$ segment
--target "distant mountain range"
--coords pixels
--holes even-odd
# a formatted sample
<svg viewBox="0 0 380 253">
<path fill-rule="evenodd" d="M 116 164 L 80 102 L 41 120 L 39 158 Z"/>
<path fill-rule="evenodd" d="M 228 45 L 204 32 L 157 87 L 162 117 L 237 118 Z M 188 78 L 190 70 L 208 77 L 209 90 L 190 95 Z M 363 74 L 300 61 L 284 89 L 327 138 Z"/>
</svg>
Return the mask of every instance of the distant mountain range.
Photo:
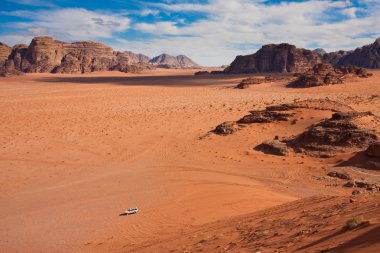
<svg viewBox="0 0 380 253">
<path fill-rule="evenodd" d="M 29 45 L 20 44 L 10 47 L 4 43 L 0 43 L 0 75 L 4 76 L 25 73 L 81 73 L 114 70 L 125 72 L 138 72 L 144 69 L 149 69 L 158 67 L 167 68 L 195 69 L 201 67 L 188 57 L 184 55 L 172 56 L 165 53 L 151 59 L 147 55 L 133 53 L 129 51 L 119 52 L 104 44 L 90 41 L 84 41 L 71 43 L 55 40 L 50 37 L 35 37 Z M 254 54 L 237 57 L 223 72 L 229 74 L 271 72 L 304 72 L 319 63 L 330 63 L 334 66 L 354 66 L 375 69 L 380 68 L 380 38 L 373 43 L 350 51 L 339 51 L 328 53 L 320 48 L 313 50 L 303 49 L 286 43 L 265 45 Z"/>
<path fill-rule="evenodd" d="M 115 70 L 125 72 L 138 72 L 144 69 L 148 69 L 157 67 L 174 68 L 199 68 L 200 66 L 186 56 L 180 55 L 176 57 L 165 54 L 150 59 L 147 55 L 138 54 L 128 51 L 123 52 L 115 51 L 110 47 L 101 43 L 89 41 L 84 41 L 71 43 L 55 40 L 50 37 L 36 37 L 31 41 L 30 45 L 19 44 L 12 47 L 0 42 L 0 76 L 13 75 L 23 73 L 84 73 L 89 72 Z"/>
<path fill-rule="evenodd" d="M 174 68 L 200 68 L 200 66 L 188 57 L 184 55 L 179 55 L 175 57 L 167 54 L 162 54 L 158 56 L 151 59 L 150 62 L 151 64 L 163 67 Z"/>
<path fill-rule="evenodd" d="M 373 43 L 351 51 L 339 51 L 328 53 L 321 48 L 313 50 L 303 49 L 286 43 L 265 45 L 254 54 L 242 56 L 237 56 L 236 59 L 222 72 L 231 74 L 246 73 L 275 72 L 303 72 L 311 68 L 318 63 L 330 63 L 334 66 L 354 66 L 372 69 L 376 69 L 380 68 L 380 38 Z"/>
</svg>

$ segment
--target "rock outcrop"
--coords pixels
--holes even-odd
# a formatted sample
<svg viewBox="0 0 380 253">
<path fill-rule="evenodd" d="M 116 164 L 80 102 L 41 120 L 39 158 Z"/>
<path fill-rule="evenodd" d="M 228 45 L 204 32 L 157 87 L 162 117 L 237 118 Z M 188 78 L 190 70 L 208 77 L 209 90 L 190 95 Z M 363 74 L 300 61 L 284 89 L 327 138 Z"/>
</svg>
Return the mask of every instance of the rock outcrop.
<svg viewBox="0 0 380 253">
<path fill-rule="evenodd" d="M 321 63 L 316 65 L 311 69 L 300 75 L 298 79 L 290 83 L 288 87 L 302 88 L 331 85 L 340 84 L 344 83 L 344 78 L 350 75 L 353 76 L 363 77 L 361 78 L 366 78 L 372 75 L 368 73 L 365 69 L 352 66 L 345 66 L 334 68 L 331 64 L 327 63 Z"/>
<path fill-rule="evenodd" d="M 235 88 L 238 89 L 244 89 L 248 88 L 252 85 L 266 83 L 281 81 L 285 80 L 289 80 L 290 79 L 285 77 L 269 76 L 265 76 L 264 78 L 250 77 L 242 80 Z"/>
<path fill-rule="evenodd" d="M 162 54 L 160 55 L 155 57 L 150 60 L 150 63 L 157 66 L 165 68 L 199 68 L 200 66 L 196 63 L 186 56 L 183 55 L 173 56 L 166 54 Z"/>
<path fill-rule="evenodd" d="M 380 142 L 376 142 L 372 144 L 371 144 L 366 151 L 366 154 L 371 157 L 373 157 L 380 158 Z"/>
<path fill-rule="evenodd" d="M 333 64 L 331 65 L 336 66 L 339 61 L 341 58 L 349 53 L 349 51 L 347 51 L 339 50 L 339 51 L 327 53 L 323 54 L 322 58 L 323 62 Z"/>
<path fill-rule="evenodd" d="M 270 154 L 280 156 L 288 156 L 289 154 L 289 149 L 285 143 L 281 142 L 278 140 L 271 140 L 269 141 L 265 141 L 259 145 L 255 147 L 255 150 L 260 151 L 266 154 Z"/>
<path fill-rule="evenodd" d="M 212 132 L 219 135 L 228 135 L 233 133 L 237 131 L 239 128 L 236 122 L 234 121 L 227 121 L 229 122 L 225 122 L 217 126 Z"/>
<path fill-rule="evenodd" d="M 0 42 L 0 66 L 2 66 L 6 61 L 12 50 L 12 48 L 5 44 Z"/>
<path fill-rule="evenodd" d="M 286 141 L 288 145 L 300 153 L 304 153 L 311 156 L 320 157 L 331 157 L 338 153 L 342 153 L 364 149 L 377 140 L 376 129 L 379 119 L 370 112 L 348 112 L 346 113 L 340 112 L 332 114 L 332 117 L 310 127 L 306 131 L 299 135 Z"/>
<path fill-rule="evenodd" d="M 263 110 L 258 110 L 252 111 L 247 115 L 237 121 L 237 123 L 242 124 L 263 123 L 267 123 L 283 121 L 289 121 L 294 115 L 294 113 L 288 113 L 281 111 L 277 110 L 277 108 L 272 108 L 268 107 L 267 109 Z"/>
<path fill-rule="evenodd" d="M 136 54 L 129 51 L 121 52 L 114 51 L 111 47 L 101 43 L 88 41 L 69 43 L 56 40 L 50 37 L 36 37 L 31 42 L 29 46 L 20 44 L 11 48 L 4 44 L 0 44 L 0 71 L 2 76 L 7 76 L 22 73 L 85 73 L 89 72 L 115 70 L 125 72 L 138 72 L 144 69 L 150 69 L 155 67 L 149 62 L 150 58 L 142 54 Z M 186 68 L 197 65 L 185 56 L 174 57 L 175 61 L 174 63 L 175 67 Z"/>
<path fill-rule="evenodd" d="M 359 67 L 372 69 L 376 69 L 380 68 L 380 38 L 378 38 L 374 43 L 358 48 L 351 52 L 341 57 L 337 63 L 337 66 L 355 66 Z"/>
<path fill-rule="evenodd" d="M 311 68 L 316 64 L 322 62 L 321 55 L 310 50 L 297 48 L 293 45 L 284 43 L 279 45 L 273 44 L 265 45 L 258 51 L 255 54 L 243 56 L 237 56 L 230 66 L 225 69 L 224 72 L 230 74 L 256 73 L 261 72 L 278 72 L 282 73 L 291 72 L 304 72 Z"/>
</svg>

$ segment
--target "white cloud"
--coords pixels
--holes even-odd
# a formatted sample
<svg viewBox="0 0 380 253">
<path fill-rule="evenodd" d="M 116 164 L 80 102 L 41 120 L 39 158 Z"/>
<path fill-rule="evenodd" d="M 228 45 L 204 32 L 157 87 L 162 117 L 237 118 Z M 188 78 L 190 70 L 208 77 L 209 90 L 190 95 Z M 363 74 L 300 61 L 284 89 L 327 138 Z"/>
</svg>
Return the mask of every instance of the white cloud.
<svg viewBox="0 0 380 253">
<path fill-rule="evenodd" d="M 378 14 L 380 10 L 379 5 L 373 5 L 373 7 L 365 17 L 359 18 L 355 15 L 360 9 L 353 7 L 351 1 L 344 0 L 338 1 L 325 1 L 315 0 L 300 2 L 283 2 L 279 4 L 265 5 L 263 1 L 241 0 L 211 0 L 206 4 L 179 3 L 175 4 L 154 4 L 155 8 L 160 8 L 164 11 L 179 12 L 199 12 L 204 14 L 206 18 L 179 27 L 178 23 L 168 22 L 164 27 L 163 22 L 138 24 L 133 28 L 156 36 L 154 39 L 142 42 L 129 42 L 127 46 L 134 47 L 148 45 L 149 51 L 156 52 L 167 48 L 169 53 L 181 49 L 181 53 L 187 54 L 197 60 L 202 64 L 211 65 L 218 65 L 231 62 L 237 53 L 246 54 L 255 52 L 262 44 L 287 42 L 302 47 L 322 47 L 329 51 L 340 49 L 351 49 L 361 45 L 373 42 L 376 36 L 369 37 L 362 34 L 371 34 L 375 31 L 380 31 L 380 24 Z M 347 18 L 337 21 L 335 15 L 340 15 Z M 163 34 L 177 35 L 174 37 L 162 37 Z"/>
<path fill-rule="evenodd" d="M 32 12 L 26 11 L 2 12 L 3 15 L 10 15 L 22 17 L 33 17 L 32 22 L 19 22 L 6 25 L 23 31 L 18 34 L 6 34 L 0 37 L 0 40 L 10 44 L 18 43 L 22 42 L 27 43 L 26 39 L 35 36 L 49 35 L 61 40 L 66 40 L 70 41 L 77 40 L 94 40 L 104 38 L 111 38 L 114 33 L 126 31 L 130 26 L 130 19 L 121 15 L 95 12 L 84 9 L 59 9 L 36 11 Z M 15 41 L 14 39 L 25 36 L 25 39 Z"/>
<path fill-rule="evenodd" d="M 136 24 L 134 28 L 139 31 L 147 33 L 152 33 L 158 35 L 174 35 L 179 34 L 179 28 L 177 27 L 175 22 L 157 22 L 155 23 L 140 23 Z"/>
<path fill-rule="evenodd" d="M 141 11 L 140 10 L 140 15 L 144 17 L 151 15 L 153 16 L 157 16 L 160 12 L 161 11 L 149 9 L 145 9 Z"/>
<path fill-rule="evenodd" d="M 283 1 L 279 4 L 265 4 L 263 0 L 210 0 L 203 4 L 188 0 L 167 0 L 166 4 L 148 3 L 144 2 L 143 10 L 129 10 L 124 12 L 110 13 L 91 11 L 84 9 L 62 9 L 56 8 L 31 12 L 27 11 L 0 12 L 0 15 L 12 15 L 20 17 L 31 17 L 33 21 L 1 24 L 20 32 L 14 32 L 0 36 L 0 40 L 9 44 L 24 42 L 28 44 L 33 36 L 50 35 L 58 39 L 70 41 L 85 40 L 114 40 L 113 46 L 121 50 L 131 50 L 154 56 L 163 52 L 174 54 L 184 54 L 189 56 L 204 65 L 218 65 L 230 63 L 236 55 L 253 53 L 264 44 L 286 42 L 305 48 L 321 47 L 328 51 L 340 49 L 350 49 L 373 42 L 380 30 L 380 2 L 376 0 L 363 0 L 362 3 L 367 4 L 371 7 L 364 9 L 353 5 L 350 0 L 314 0 L 299 2 L 293 2 Z M 123 39 L 125 30 L 130 30 L 132 36 L 143 32 L 145 36 L 135 36 L 146 39 L 136 41 Z M 20 0 L 24 3 L 37 4 L 43 0 Z M 131 26 L 131 20 L 125 15 L 139 16 Z M 202 17 L 192 21 L 192 15 Z M 147 22 L 153 18 L 155 22 Z"/>
</svg>

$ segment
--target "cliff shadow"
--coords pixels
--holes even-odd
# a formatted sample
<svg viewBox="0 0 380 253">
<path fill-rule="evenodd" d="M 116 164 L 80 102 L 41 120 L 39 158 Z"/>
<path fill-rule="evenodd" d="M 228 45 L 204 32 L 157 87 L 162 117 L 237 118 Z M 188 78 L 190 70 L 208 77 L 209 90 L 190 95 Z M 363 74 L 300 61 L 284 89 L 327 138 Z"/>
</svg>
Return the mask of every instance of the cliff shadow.
<svg viewBox="0 0 380 253">
<path fill-rule="evenodd" d="M 204 75 L 200 76 L 190 75 L 177 75 L 151 76 L 147 75 L 141 76 L 66 76 L 62 75 L 58 76 L 40 77 L 36 81 L 44 83 L 54 83 L 91 84 L 108 84 L 132 86 L 165 86 L 169 87 L 198 86 L 234 86 L 238 83 L 237 79 L 244 78 L 249 75 L 232 75 L 218 74 L 216 75 Z"/>
</svg>

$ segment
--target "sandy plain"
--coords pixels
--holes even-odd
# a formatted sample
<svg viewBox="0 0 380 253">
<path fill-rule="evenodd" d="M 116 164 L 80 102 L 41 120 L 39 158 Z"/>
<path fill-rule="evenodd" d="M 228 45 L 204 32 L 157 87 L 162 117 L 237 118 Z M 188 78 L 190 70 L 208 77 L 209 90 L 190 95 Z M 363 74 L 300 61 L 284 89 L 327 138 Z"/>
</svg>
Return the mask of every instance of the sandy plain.
<svg viewBox="0 0 380 253">
<path fill-rule="evenodd" d="M 371 111 L 380 117 L 380 71 L 373 71 L 374 77 L 366 79 L 354 79 L 343 85 L 302 89 L 286 88 L 284 82 L 261 84 L 245 90 L 232 89 L 245 75 L 194 76 L 191 70 L 158 70 L 137 74 L 110 72 L 76 75 L 31 74 L 25 76 L 0 79 L 0 250 L 7 252 L 153 252 L 138 246 L 170 236 L 180 237 L 199 226 L 262 210 L 306 197 L 318 195 L 345 195 L 349 190 L 328 186 L 314 178 L 324 174 L 322 167 L 353 155 L 349 154 L 328 159 L 307 158 L 292 156 L 286 158 L 267 155 L 253 150 L 254 146 L 277 134 L 288 135 L 300 133 L 309 125 L 332 114 L 328 111 L 303 110 L 303 120 L 296 124 L 284 123 L 247 127 L 231 136 L 219 136 L 206 134 L 221 122 L 240 119 L 250 110 L 270 105 L 307 99 L 327 98 L 344 103 L 359 111 Z M 136 216 L 119 216 L 125 209 L 137 206 L 140 211 Z"/>
</svg>

